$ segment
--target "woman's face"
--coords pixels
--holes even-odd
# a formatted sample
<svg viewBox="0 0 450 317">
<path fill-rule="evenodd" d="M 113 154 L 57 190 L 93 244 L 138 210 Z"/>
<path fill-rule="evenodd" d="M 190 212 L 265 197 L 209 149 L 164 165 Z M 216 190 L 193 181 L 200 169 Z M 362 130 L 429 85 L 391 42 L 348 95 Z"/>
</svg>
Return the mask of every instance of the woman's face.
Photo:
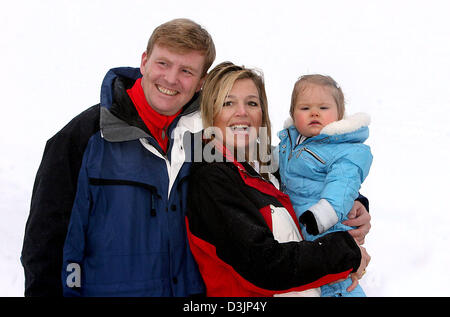
<svg viewBox="0 0 450 317">
<path fill-rule="evenodd" d="M 216 139 L 222 140 L 229 150 L 248 150 L 249 144 L 256 141 L 258 131 L 262 123 L 262 110 L 258 90 L 252 79 L 237 79 L 225 100 L 222 108 L 218 115 L 214 118 L 214 127 L 219 128 L 221 132 L 221 136 L 216 134 Z"/>
</svg>

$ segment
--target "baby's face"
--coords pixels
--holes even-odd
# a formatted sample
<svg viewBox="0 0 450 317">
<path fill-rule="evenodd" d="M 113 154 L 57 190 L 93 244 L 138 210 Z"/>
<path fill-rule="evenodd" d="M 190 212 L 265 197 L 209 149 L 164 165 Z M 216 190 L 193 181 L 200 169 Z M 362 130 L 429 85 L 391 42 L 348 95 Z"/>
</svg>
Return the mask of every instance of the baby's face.
<svg viewBox="0 0 450 317">
<path fill-rule="evenodd" d="M 296 103 L 293 114 L 294 123 L 298 131 L 304 136 L 311 137 L 320 134 L 320 132 L 324 127 L 330 123 L 338 120 L 338 112 L 337 105 L 331 93 L 331 88 L 324 86 L 308 83 L 306 87 L 298 93 Z"/>
</svg>

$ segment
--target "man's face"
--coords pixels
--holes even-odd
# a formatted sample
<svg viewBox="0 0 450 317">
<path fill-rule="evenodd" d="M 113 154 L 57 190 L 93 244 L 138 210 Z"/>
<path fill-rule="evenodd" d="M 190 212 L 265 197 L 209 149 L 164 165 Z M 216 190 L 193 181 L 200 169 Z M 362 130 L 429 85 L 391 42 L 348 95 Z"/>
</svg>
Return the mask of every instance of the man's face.
<svg viewBox="0 0 450 317">
<path fill-rule="evenodd" d="M 204 78 L 202 74 L 205 58 L 199 51 L 189 51 L 185 53 L 176 53 L 156 43 L 149 57 L 145 51 L 142 56 L 140 69 L 143 76 L 142 81 L 142 85 L 146 99 L 150 106 L 159 113 L 165 115 L 172 115 L 176 113 L 192 98 L 195 93 L 201 89 Z"/>
</svg>

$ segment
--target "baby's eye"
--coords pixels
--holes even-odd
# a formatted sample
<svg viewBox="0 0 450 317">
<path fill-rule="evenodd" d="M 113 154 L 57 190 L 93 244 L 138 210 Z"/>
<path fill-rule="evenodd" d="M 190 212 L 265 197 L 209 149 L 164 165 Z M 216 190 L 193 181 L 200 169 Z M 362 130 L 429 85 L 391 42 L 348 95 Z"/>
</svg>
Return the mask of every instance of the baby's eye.
<svg viewBox="0 0 450 317">
<path fill-rule="evenodd" d="M 326 110 L 330 108 L 329 107 L 323 106 L 319 108 L 322 110 Z"/>
</svg>

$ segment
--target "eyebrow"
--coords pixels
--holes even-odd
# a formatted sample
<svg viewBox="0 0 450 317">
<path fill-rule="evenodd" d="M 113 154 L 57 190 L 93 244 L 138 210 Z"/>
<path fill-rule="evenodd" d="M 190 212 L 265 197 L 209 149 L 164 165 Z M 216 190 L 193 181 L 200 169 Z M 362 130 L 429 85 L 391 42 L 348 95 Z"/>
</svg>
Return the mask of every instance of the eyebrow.
<svg viewBox="0 0 450 317">
<path fill-rule="evenodd" d="M 296 106 L 302 106 L 306 105 L 308 106 L 313 105 L 322 106 L 324 105 L 331 106 L 334 104 L 326 103 L 317 103 L 305 102 L 303 103 L 296 103 Z"/>
<path fill-rule="evenodd" d="M 163 61 L 169 64 L 173 65 L 173 62 L 165 57 L 166 56 L 163 56 L 155 58 L 156 61 Z M 192 67 L 187 65 L 180 65 L 179 67 L 183 69 L 187 69 L 192 72 L 194 73 L 201 72 L 199 71 L 198 71 Z"/>
<path fill-rule="evenodd" d="M 199 71 L 190 66 L 185 65 L 181 65 L 179 66 L 183 69 L 187 69 L 192 72 L 194 73 L 199 72 Z"/>
<path fill-rule="evenodd" d="M 251 98 L 258 99 L 259 101 L 259 96 L 253 95 L 247 95 L 246 98 Z M 227 95 L 226 98 L 237 98 L 236 96 L 232 95 Z"/>
</svg>

